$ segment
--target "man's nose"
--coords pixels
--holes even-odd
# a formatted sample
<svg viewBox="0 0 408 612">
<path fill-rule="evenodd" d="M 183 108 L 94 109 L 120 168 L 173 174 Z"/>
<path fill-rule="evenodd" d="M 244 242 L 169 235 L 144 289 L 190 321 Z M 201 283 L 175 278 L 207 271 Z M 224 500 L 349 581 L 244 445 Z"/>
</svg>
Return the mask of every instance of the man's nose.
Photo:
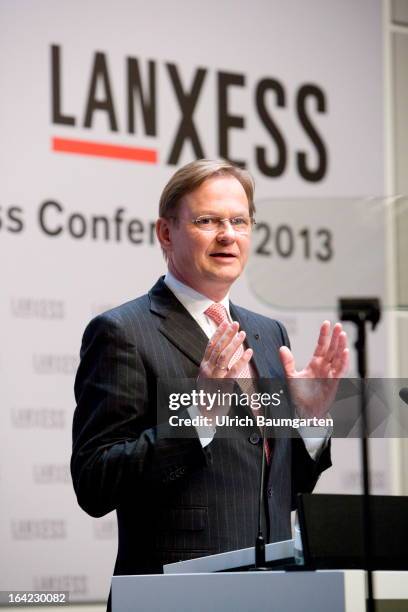
<svg viewBox="0 0 408 612">
<path fill-rule="evenodd" d="M 231 242 L 235 241 L 236 233 L 231 223 L 228 219 L 224 219 L 220 224 L 217 233 L 217 239 L 221 242 Z"/>
</svg>

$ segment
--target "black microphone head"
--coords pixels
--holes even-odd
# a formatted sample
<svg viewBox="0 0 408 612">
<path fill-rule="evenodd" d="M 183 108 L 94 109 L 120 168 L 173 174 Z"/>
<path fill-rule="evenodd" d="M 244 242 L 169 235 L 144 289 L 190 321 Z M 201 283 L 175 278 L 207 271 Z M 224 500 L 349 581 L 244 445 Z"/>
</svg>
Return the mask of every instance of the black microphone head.
<svg viewBox="0 0 408 612">
<path fill-rule="evenodd" d="M 407 404 L 408 404 L 408 387 L 404 387 L 406 388 L 402 388 L 399 392 L 399 395 L 402 400 Z"/>
</svg>

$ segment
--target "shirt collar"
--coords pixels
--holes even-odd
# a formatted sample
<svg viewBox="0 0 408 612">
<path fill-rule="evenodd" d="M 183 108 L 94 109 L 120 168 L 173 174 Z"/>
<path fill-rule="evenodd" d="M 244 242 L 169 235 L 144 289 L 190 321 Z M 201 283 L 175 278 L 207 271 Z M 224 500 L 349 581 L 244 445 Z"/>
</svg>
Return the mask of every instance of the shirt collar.
<svg viewBox="0 0 408 612">
<path fill-rule="evenodd" d="M 212 300 L 176 279 L 169 270 L 167 272 L 164 278 L 165 284 L 173 293 L 191 315 L 195 318 L 204 314 L 205 310 L 214 303 Z M 229 317 L 230 317 L 229 299 L 229 292 L 219 303 L 225 307 Z"/>
</svg>

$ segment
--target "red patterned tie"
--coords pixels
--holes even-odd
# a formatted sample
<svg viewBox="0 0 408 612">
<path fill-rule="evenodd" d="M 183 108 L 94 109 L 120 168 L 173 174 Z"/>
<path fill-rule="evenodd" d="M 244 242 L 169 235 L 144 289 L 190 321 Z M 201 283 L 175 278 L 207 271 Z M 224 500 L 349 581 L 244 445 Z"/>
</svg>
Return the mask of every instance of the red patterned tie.
<svg viewBox="0 0 408 612">
<path fill-rule="evenodd" d="M 224 321 L 230 322 L 228 316 L 226 309 L 221 303 L 214 303 L 204 311 L 205 314 L 216 323 L 217 327 Z M 228 367 L 230 368 L 240 359 L 244 352 L 243 344 L 241 344 L 231 358 Z M 244 368 L 237 374 L 236 378 L 240 378 L 249 380 L 253 378 L 250 367 L 247 363 Z M 267 463 L 270 464 L 271 452 L 267 439 L 264 440 L 264 445 Z M 250 392 L 254 391 L 254 386 L 251 381 L 248 391 Z M 241 390 L 246 391 L 243 387 L 248 385 L 243 385 Z"/>
</svg>

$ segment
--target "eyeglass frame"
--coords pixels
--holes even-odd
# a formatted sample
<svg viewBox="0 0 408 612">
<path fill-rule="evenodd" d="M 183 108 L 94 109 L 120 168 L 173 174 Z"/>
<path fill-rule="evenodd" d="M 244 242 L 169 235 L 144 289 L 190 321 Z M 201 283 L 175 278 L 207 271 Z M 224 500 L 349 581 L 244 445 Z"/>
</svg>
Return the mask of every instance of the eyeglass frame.
<svg viewBox="0 0 408 612">
<path fill-rule="evenodd" d="M 201 231 L 206 232 L 217 232 L 221 229 L 219 224 L 228 221 L 235 233 L 242 235 L 248 235 L 256 223 L 255 217 L 251 216 L 245 217 L 249 219 L 250 222 L 248 227 L 248 231 L 244 231 L 244 232 L 237 230 L 231 222 L 231 220 L 241 217 L 244 217 L 243 215 L 236 215 L 232 217 L 221 218 L 216 215 L 200 215 L 197 217 L 188 221 L 192 223 Z M 218 225 L 217 229 L 206 229 L 197 225 L 197 221 L 201 218 L 205 218 L 206 217 L 210 217 L 218 220 Z M 180 218 L 173 215 L 170 215 L 164 218 L 169 218 L 177 220 L 180 220 Z"/>
</svg>

